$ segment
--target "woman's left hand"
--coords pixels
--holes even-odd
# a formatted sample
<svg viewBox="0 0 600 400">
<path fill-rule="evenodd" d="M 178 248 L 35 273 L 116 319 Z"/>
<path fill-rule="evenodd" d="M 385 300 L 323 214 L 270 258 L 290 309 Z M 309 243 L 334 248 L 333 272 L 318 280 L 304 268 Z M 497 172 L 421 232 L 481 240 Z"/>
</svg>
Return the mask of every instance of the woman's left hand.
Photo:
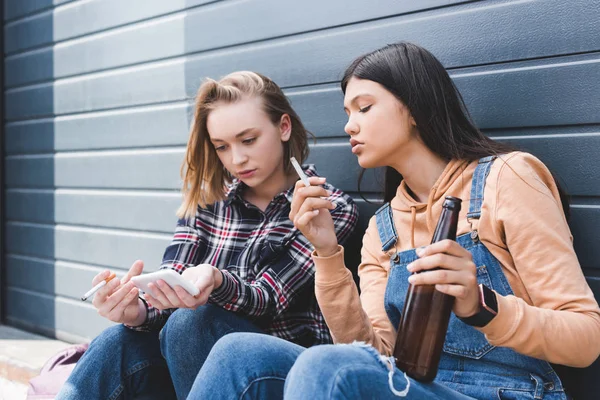
<svg viewBox="0 0 600 400">
<path fill-rule="evenodd" d="M 456 297 L 453 312 L 459 317 L 469 317 L 479 312 L 479 292 L 476 271 L 476 266 L 469 251 L 460 246 L 457 242 L 450 240 L 444 240 L 416 250 L 419 259 L 407 265 L 408 272 L 420 272 L 409 277 L 409 282 L 414 285 L 434 285 L 438 291 Z M 431 271 L 436 268 L 440 269 Z"/>
<path fill-rule="evenodd" d="M 155 283 L 149 283 L 148 286 L 155 295 L 154 297 L 147 293 L 143 297 L 154 307 L 161 310 L 172 308 L 184 308 L 195 309 L 207 303 L 209 297 L 213 290 L 221 284 L 222 280 L 221 272 L 216 268 L 209 264 L 201 264 L 197 266 L 188 268 L 182 273 L 182 277 L 192 282 L 199 290 L 199 294 L 193 296 L 178 284 L 175 288 L 171 288 L 164 280 L 159 280 Z"/>
</svg>

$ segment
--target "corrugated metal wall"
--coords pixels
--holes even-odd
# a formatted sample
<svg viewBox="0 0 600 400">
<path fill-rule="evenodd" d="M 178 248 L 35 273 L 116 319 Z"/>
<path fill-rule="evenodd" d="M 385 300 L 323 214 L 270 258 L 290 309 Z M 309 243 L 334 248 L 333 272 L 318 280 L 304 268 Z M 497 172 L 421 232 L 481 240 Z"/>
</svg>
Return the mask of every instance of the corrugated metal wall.
<svg viewBox="0 0 600 400">
<path fill-rule="evenodd" d="M 146 261 L 147 270 L 156 269 L 175 223 L 174 212 L 178 204 L 179 172 L 189 125 L 189 101 L 204 76 L 218 77 L 240 68 L 263 72 L 282 86 L 309 127 L 319 139 L 310 157 L 323 175 L 343 189 L 355 193 L 358 167 L 343 130 L 345 119 L 338 82 L 346 65 L 359 54 L 398 40 L 414 41 L 433 51 L 450 71 L 463 94 L 477 123 L 492 136 L 508 139 L 540 156 L 562 179 L 573 198 L 572 227 L 580 260 L 596 292 L 600 294 L 600 157 L 600 2 L 592 0 L 488 1 L 424 0 L 420 1 L 276 0 L 217 1 L 187 0 L 5 0 L 5 128 L 6 236 L 5 275 L 6 320 L 12 324 L 73 340 L 92 337 L 107 325 L 90 306 L 77 300 L 97 272 L 106 267 L 124 270 L 138 257 Z M 377 192 L 377 184 L 367 179 L 363 187 L 370 192 Z M 374 207 L 363 207 L 364 222 Z"/>
</svg>

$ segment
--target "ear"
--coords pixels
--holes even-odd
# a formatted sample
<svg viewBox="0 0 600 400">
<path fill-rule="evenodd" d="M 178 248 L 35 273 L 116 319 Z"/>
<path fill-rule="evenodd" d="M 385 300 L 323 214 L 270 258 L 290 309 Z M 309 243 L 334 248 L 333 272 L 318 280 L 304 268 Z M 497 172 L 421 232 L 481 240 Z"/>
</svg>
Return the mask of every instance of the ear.
<svg viewBox="0 0 600 400">
<path fill-rule="evenodd" d="M 288 114 L 283 114 L 281 117 L 279 125 L 280 132 L 282 141 L 285 142 L 289 141 L 290 137 L 291 137 L 292 125 L 291 120 Z"/>
<path fill-rule="evenodd" d="M 409 122 L 411 126 L 411 127 L 416 128 L 416 123 L 414 119 L 411 114 L 411 116 L 409 118 Z"/>
</svg>

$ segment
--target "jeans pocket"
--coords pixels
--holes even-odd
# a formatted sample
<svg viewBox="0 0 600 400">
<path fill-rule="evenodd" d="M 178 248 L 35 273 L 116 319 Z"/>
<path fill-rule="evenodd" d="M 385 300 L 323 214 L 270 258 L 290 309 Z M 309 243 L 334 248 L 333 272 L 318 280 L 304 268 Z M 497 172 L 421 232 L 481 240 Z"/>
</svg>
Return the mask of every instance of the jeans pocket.
<svg viewBox="0 0 600 400">
<path fill-rule="evenodd" d="M 475 329 L 475 328 L 464 323 L 452 314 L 450 320 L 448 330 L 443 348 L 444 352 L 451 354 L 475 359 L 479 359 L 494 348 L 487 340 L 484 334 Z M 491 280 L 488 269 L 485 264 L 477 267 L 477 278 L 478 282 L 492 288 Z"/>
</svg>

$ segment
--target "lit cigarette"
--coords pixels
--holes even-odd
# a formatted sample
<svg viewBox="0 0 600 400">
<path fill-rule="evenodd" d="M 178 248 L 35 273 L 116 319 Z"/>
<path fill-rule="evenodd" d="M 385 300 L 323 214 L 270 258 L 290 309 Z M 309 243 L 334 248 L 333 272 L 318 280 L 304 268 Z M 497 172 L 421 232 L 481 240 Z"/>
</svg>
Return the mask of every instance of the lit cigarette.
<svg viewBox="0 0 600 400">
<path fill-rule="evenodd" d="M 291 157 L 290 160 L 294 168 L 306 187 L 309 187 L 310 185 L 308 178 L 303 171 L 295 157 Z"/>
<path fill-rule="evenodd" d="M 94 294 L 101 288 L 114 278 L 116 277 L 116 275 L 113 271 L 107 278 L 100 282 L 91 289 L 81 297 L 81 301 L 86 301 L 88 298 Z"/>
</svg>

